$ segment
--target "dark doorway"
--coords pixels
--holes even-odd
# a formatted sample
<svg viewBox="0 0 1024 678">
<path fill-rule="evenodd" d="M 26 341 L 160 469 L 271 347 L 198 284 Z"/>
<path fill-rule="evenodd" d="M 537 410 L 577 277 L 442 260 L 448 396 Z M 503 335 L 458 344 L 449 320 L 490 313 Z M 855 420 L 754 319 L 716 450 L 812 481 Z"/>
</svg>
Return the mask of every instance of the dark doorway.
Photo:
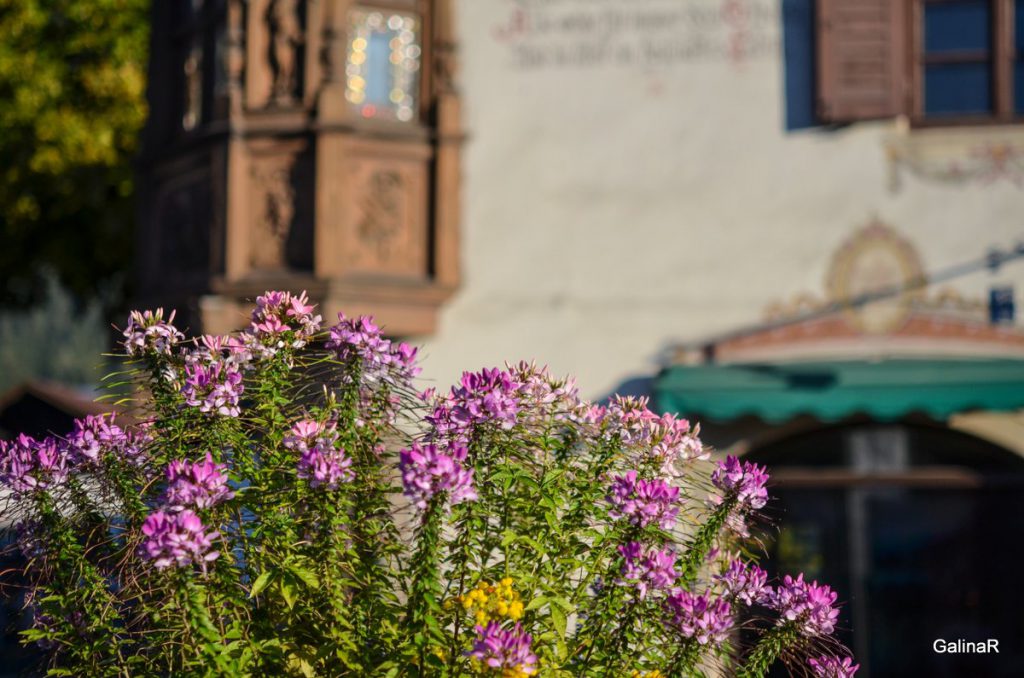
<svg viewBox="0 0 1024 678">
<path fill-rule="evenodd" d="M 868 424 L 825 428 L 776 442 L 751 453 L 750 458 L 768 464 L 775 480 L 769 514 L 775 524 L 766 538 L 770 574 L 804 571 L 809 578 L 830 583 L 844 602 L 840 638 L 855 651 L 863 676 L 873 678 L 916 676 L 1024 676 L 1024 590 L 1019 584 L 1024 552 L 1024 459 L 991 443 L 938 426 Z M 999 654 L 936 653 L 936 640 L 973 642 L 999 639 Z"/>
</svg>

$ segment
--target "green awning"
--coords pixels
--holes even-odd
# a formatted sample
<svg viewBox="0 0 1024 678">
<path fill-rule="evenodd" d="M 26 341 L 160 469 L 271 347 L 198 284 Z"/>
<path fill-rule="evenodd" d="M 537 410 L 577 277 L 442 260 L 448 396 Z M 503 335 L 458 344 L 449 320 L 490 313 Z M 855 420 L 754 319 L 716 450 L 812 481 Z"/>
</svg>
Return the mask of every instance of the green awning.
<svg viewBox="0 0 1024 678">
<path fill-rule="evenodd" d="M 832 422 L 860 412 L 881 420 L 892 420 L 911 413 L 923 413 L 941 421 L 956 413 L 971 410 L 1008 411 L 1024 408 L 1024 360 L 1004 359 L 892 359 L 876 361 L 854 361 L 676 366 L 665 369 L 654 384 L 654 401 L 658 410 L 676 412 L 688 417 L 727 421 L 751 415 L 776 424 L 800 415 L 811 415 Z"/>
</svg>

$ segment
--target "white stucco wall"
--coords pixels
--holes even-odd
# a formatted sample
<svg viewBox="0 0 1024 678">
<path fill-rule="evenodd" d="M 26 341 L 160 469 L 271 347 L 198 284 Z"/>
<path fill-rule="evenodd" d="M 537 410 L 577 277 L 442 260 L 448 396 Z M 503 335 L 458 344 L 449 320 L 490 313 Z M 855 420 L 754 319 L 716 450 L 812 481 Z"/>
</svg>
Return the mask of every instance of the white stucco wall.
<svg viewBox="0 0 1024 678">
<path fill-rule="evenodd" d="M 780 8 L 771 0 L 457 0 L 466 129 L 469 137 L 464 150 L 463 287 L 442 314 L 439 332 L 424 343 L 424 377 L 444 387 L 463 371 L 523 358 L 549 364 L 555 372 L 577 374 L 584 396 L 602 396 L 627 379 L 654 373 L 664 348 L 675 341 L 696 339 L 760 320 L 766 306 L 802 292 L 821 293 L 832 252 L 874 215 L 913 241 L 929 271 L 979 256 L 992 244 L 1008 245 L 1024 235 L 1024 188 L 1004 178 L 950 184 L 904 175 L 900 189 L 893 191 L 883 143 L 894 122 L 862 123 L 836 131 L 785 131 Z M 992 276 L 978 273 L 955 284 L 965 296 L 985 296 L 990 283 L 1015 281 L 1017 290 L 1024 288 L 1023 262 Z"/>
</svg>

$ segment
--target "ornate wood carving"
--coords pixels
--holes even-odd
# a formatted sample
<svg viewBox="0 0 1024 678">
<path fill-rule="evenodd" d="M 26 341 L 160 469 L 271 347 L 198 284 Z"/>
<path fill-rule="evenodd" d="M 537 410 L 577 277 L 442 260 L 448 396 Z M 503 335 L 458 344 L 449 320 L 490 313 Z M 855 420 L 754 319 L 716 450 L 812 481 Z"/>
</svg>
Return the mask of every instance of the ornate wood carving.
<svg viewBox="0 0 1024 678">
<path fill-rule="evenodd" d="M 295 192 L 292 186 L 292 171 L 295 160 L 291 157 L 285 157 L 277 160 L 254 164 L 252 169 L 253 181 L 253 192 L 257 198 L 253 238 L 250 248 L 250 264 L 257 269 L 277 269 L 286 267 L 285 247 L 295 216 Z"/>
<path fill-rule="evenodd" d="M 171 39 L 164 31 L 153 31 L 150 103 L 158 129 L 147 135 L 140 190 L 147 233 L 141 239 L 175 260 L 162 262 L 155 252 L 147 261 L 146 295 L 160 304 L 195 310 L 194 328 L 228 328 L 247 302 L 269 287 L 307 289 L 327 317 L 337 311 L 374 314 L 394 334 L 431 333 L 440 307 L 458 285 L 458 195 L 461 124 L 456 82 L 457 62 L 450 0 L 226 0 L 205 4 L 200 19 L 182 26 Z M 413 116 L 364 117 L 346 100 L 348 32 L 354 20 L 377 11 L 401 14 L 417 28 L 417 85 Z M 154 0 L 155 25 L 172 25 L 179 0 Z M 180 183 L 201 169 L 208 191 Z M 191 61 L 185 79 L 182 70 L 193 46 L 207 50 Z M 180 134 L 186 111 L 195 134 Z M 374 88 L 396 89 L 392 82 L 373 81 Z M 378 69 L 365 77 L 382 78 Z"/>
<path fill-rule="evenodd" d="M 295 102 L 299 84 L 299 73 L 303 35 L 298 0 L 271 0 L 267 10 L 266 19 L 270 40 L 268 59 L 272 75 L 272 101 L 279 105 L 287 105 Z"/>
<path fill-rule="evenodd" d="M 428 273 L 426 208 L 427 168 L 423 161 L 414 158 L 381 160 L 363 157 L 350 164 L 348 185 L 354 187 L 357 200 L 345 213 L 343 240 L 347 275 L 374 274 L 400 278 L 425 279 Z"/>
</svg>

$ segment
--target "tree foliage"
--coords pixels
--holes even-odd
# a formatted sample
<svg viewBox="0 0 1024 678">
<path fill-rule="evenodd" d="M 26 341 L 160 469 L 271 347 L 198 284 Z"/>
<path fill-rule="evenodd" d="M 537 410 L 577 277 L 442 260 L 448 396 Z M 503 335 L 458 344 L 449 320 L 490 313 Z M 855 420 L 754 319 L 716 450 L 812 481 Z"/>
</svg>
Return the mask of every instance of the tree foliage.
<svg viewBox="0 0 1024 678">
<path fill-rule="evenodd" d="M 0 250 L 0 276 L 6 283 L 0 291 L 0 305 L 23 305 L 37 301 L 47 289 L 42 270 L 54 269 L 65 286 L 78 298 L 88 298 L 124 276 L 118 276 L 130 260 L 132 236 L 132 159 L 146 114 L 144 95 L 148 37 L 148 0 L 0 0 L 0 219 L 5 244 Z"/>
</svg>

